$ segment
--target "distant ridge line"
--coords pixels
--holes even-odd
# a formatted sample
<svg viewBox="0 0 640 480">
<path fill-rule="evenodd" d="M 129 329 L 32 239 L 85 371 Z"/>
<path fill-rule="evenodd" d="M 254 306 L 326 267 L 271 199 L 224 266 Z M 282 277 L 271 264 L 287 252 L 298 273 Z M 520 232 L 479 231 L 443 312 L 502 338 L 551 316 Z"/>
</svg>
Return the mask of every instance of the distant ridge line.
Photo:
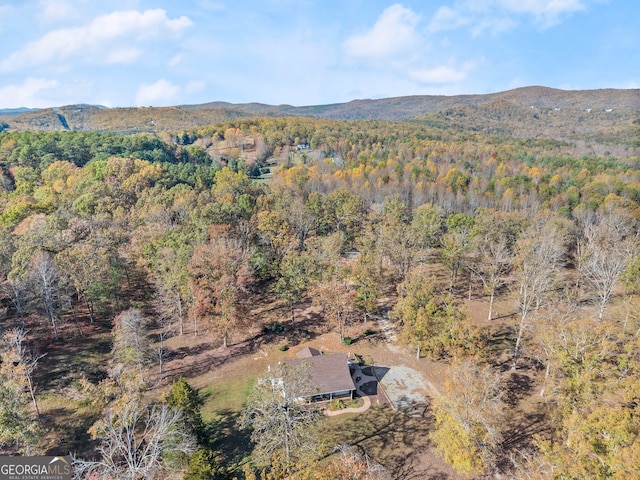
<svg viewBox="0 0 640 480">
<path fill-rule="evenodd" d="M 10 109 L 0 110 L 0 119 L 7 130 L 64 131 L 103 131 L 125 133 L 177 130 L 232 120 L 268 117 L 304 117 L 343 120 L 387 120 L 398 121 L 418 119 L 424 116 L 450 110 L 484 105 L 496 109 L 513 105 L 522 107 L 559 110 L 574 109 L 605 111 L 624 111 L 633 116 L 640 111 L 640 89 L 564 90 L 540 86 L 528 86 L 496 93 L 453 95 L 418 95 L 372 99 L 355 99 L 348 102 L 309 106 L 272 105 L 256 102 L 236 104 L 222 101 L 217 101 L 200 104 L 163 107 L 130 107 L 108 108 L 102 106 L 78 104 L 45 109 Z"/>
</svg>

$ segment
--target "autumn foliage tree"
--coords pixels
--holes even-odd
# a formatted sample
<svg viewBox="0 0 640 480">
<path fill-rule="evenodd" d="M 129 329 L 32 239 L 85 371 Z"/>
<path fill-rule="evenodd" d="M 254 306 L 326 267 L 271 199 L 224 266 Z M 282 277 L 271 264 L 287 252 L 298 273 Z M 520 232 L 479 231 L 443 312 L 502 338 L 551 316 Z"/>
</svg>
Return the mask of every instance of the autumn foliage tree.
<svg viewBox="0 0 640 480">
<path fill-rule="evenodd" d="M 86 304 L 91 322 L 95 320 L 96 305 L 104 292 L 110 273 L 108 255 L 105 248 L 96 242 L 82 241 L 74 244 L 58 254 L 55 258 L 60 267 L 67 275 L 70 283 L 75 290 L 78 299 L 82 299 Z"/>
<path fill-rule="evenodd" d="M 398 322 L 401 328 L 401 336 L 404 341 L 416 349 L 418 359 L 423 353 L 434 359 L 450 356 L 457 356 L 476 353 L 479 349 L 479 340 L 477 334 L 468 322 L 464 312 L 454 298 L 449 295 L 438 295 L 434 288 L 432 275 L 426 266 L 419 266 L 410 272 L 406 279 L 398 286 L 399 298 L 390 315 L 394 319 Z"/>
<path fill-rule="evenodd" d="M 464 264 L 466 256 L 468 255 L 469 241 L 471 234 L 470 230 L 473 223 L 473 219 L 465 214 L 456 214 L 448 217 L 446 221 L 447 228 L 447 232 L 441 236 L 440 241 L 441 247 L 439 253 L 441 262 L 451 271 L 450 290 L 453 289 L 457 281 L 459 273 Z"/>
<path fill-rule="evenodd" d="M 640 452 L 640 436 L 637 426 L 640 421 L 638 407 L 631 405 L 622 405 L 610 406 L 602 405 L 587 414 L 577 412 L 569 416 L 563 423 L 564 439 L 562 443 L 540 441 L 539 445 L 546 461 L 552 465 L 554 470 L 554 478 L 612 478 L 630 480 L 637 477 L 638 459 Z"/>
<path fill-rule="evenodd" d="M 282 299 L 291 313 L 291 319 L 292 327 L 295 323 L 295 308 L 298 303 L 303 300 L 313 280 L 313 273 L 314 267 L 312 259 L 308 254 L 299 252 L 295 250 L 290 250 L 284 257 L 280 263 L 279 268 L 279 277 L 275 283 L 274 290 L 280 299 Z"/>
<path fill-rule="evenodd" d="M 165 325 L 169 331 L 177 331 L 181 336 L 184 332 L 187 315 L 193 296 L 189 283 L 188 266 L 193 249 L 189 244 L 183 244 L 174 248 L 166 246 L 159 249 L 153 267 L 152 277 L 156 291 L 156 305 Z"/>
<path fill-rule="evenodd" d="M 231 237 L 225 227 L 212 227 L 210 231 L 210 238 L 207 243 L 195 249 L 188 268 L 191 276 L 192 286 L 195 298 L 191 313 L 195 319 L 201 318 L 221 335 L 224 347 L 227 346 L 229 336 L 242 318 L 242 306 L 244 297 L 253 274 L 250 264 L 250 252 L 243 250 L 240 241 Z"/>
<path fill-rule="evenodd" d="M 491 472 L 495 467 L 502 435 L 503 407 L 502 399 L 503 389 L 500 375 L 487 366 L 480 366 L 468 360 L 453 367 L 443 389 L 434 399 L 433 408 L 436 424 L 431 437 L 447 462 L 460 472 L 466 474 L 476 473 L 485 474 Z"/>
<path fill-rule="evenodd" d="M 326 279 L 322 280 L 313 287 L 311 291 L 314 303 L 322 308 L 323 315 L 330 325 L 339 333 L 341 343 L 345 338 L 345 327 L 350 323 L 353 318 L 355 310 L 355 305 L 356 291 L 353 285 L 349 282 L 348 278 L 344 277 L 342 272 L 336 271 Z"/>
<path fill-rule="evenodd" d="M 42 432 L 36 417 L 37 408 L 33 413 L 29 408 L 30 399 L 28 392 L 33 393 L 32 375 L 33 371 L 29 360 L 21 351 L 21 345 L 16 345 L 16 335 L 9 332 L 4 334 L 0 343 L 0 444 L 8 449 L 29 455 L 36 445 Z M 34 407 L 37 406 L 34 399 Z"/>
<path fill-rule="evenodd" d="M 376 226 L 378 252 L 386 259 L 391 270 L 396 272 L 399 279 L 403 280 L 409 271 L 424 255 L 424 237 L 429 234 L 410 222 L 407 207 L 401 200 L 396 197 L 386 201 L 383 207 L 384 209 Z"/>
</svg>

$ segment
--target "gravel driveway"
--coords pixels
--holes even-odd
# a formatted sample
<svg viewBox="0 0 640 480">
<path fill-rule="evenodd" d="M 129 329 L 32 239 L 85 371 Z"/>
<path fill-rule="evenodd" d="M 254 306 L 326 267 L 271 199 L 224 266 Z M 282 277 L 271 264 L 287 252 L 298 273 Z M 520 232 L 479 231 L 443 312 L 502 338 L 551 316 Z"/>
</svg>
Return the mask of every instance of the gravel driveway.
<svg viewBox="0 0 640 480">
<path fill-rule="evenodd" d="M 376 371 L 376 376 L 380 379 L 380 383 L 393 405 L 400 409 L 409 407 L 418 404 L 425 404 L 428 400 L 429 394 L 433 389 L 432 385 L 422 377 L 420 373 L 410 367 L 404 366 L 392 366 L 390 367 L 375 367 Z"/>
</svg>

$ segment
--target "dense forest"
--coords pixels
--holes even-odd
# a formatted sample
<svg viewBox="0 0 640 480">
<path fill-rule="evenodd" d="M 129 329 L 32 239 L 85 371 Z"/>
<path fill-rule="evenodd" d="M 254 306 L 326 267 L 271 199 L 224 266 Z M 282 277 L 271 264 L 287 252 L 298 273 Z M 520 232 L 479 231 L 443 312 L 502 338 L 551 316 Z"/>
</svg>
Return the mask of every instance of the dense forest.
<svg viewBox="0 0 640 480">
<path fill-rule="evenodd" d="M 221 355 L 250 338 L 265 338 L 274 360 L 311 331 L 336 335 L 342 345 L 350 345 L 360 328 L 364 337 L 378 329 L 376 319 L 392 322 L 398 347 L 447 374 L 433 389 L 427 413 L 414 424 L 425 428 L 426 445 L 452 467 L 451 475 L 532 479 L 637 478 L 640 456 L 640 124 L 632 112 L 600 112 L 536 110 L 500 100 L 491 104 L 453 107 L 405 121 L 292 118 L 245 118 L 173 131 L 134 134 L 10 131 L 0 132 L 0 449 L 8 454 L 72 454 L 77 473 L 92 478 L 258 478 L 335 479 L 412 478 L 410 469 L 373 457 L 367 443 L 328 442 L 328 421 L 307 408 L 283 407 L 252 379 L 235 411 L 216 409 L 217 397 L 199 394 L 192 382 L 204 387 L 195 368 L 176 371 L 166 369 L 194 341 Z M 275 419 L 286 409 L 281 424 L 261 432 L 258 420 Z M 301 321 L 299 312 L 312 307 L 319 313 L 313 325 Z M 278 322 L 255 311 L 264 304 L 279 312 Z M 401 413 L 385 429 L 402 429 Z M 388 340 L 378 337 L 372 348 L 383 349 Z"/>
</svg>

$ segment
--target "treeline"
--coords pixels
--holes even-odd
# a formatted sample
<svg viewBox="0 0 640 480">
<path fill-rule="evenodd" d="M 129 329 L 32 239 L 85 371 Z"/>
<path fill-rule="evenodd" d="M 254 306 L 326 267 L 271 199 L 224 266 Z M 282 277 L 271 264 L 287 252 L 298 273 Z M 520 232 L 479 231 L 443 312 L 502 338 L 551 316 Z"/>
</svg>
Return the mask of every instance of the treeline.
<svg viewBox="0 0 640 480">
<path fill-rule="evenodd" d="M 214 332 L 222 346 L 241 329 L 256 293 L 266 288 L 289 308 L 294 326 L 296 307 L 308 297 L 323 307 L 324 321 L 344 338 L 345 327 L 355 319 L 376 315 L 382 294 L 396 288 L 399 298 L 391 313 L 403 341 L 419 355 L 454 364 L 452 379 L 433 406 L 437 425 L 432 439 L 450 463 L 463 472 L 511 471 L 524 477 L 543 471 L 559 478 L 632 478 L 629 465 L 637 466 L 638 430 L 638 324 L 640 184 L 637 153 L 629 149 L 624 156 L 571 155 L 572 144 L 553 140 L 515 139 L 451 133 L 418 123 L 360 122 L 296 119 L 266 119 L 221 124 L 159 137 L 80 133 L 0 133 L 0 276 L 3 304 L 4 355 L 21 355 L 24 372 L 2 365 L 0 422 L 7 418 L 22 419 L 0 429 L 0 443 L 22 451 L 36 451 L 43 435 L 29 405 L 38 408 L 32 384 L 34 368 L 47 369 L 46 358 L 25 354 L 20 345 L 41 343 L 48 330 L 54 339 L 87 329 L 95 319 L 113 321 L 113 350 L 109 367 L 92 379 L 82 378 L 83 394 L 95 398 L 99 421 L 92 431 L 97 442 L 109 442 L 109 427 L 133 419 L 176 431 L 187 415 L 144 403 L 144 391 L 151 388 L 149 368 L 167 358 L 162 341 L 168 336 Z M 550 434 L 531 440 L 532 449 L 518 452 L 506 442 L 504 394 L 499 356 L 506 356 L 509 368 L 541 372 L 540 396 L 548 401 L 544 421 Z M 496 353 L 487 347 L 491 335 L 472 325 L 461 303 L 471 288 L 487 297 L 487 319 L 494 318 L 494 299 L 513 302 L 509 347 Z M 189 470 L 189 457 L 216 464 L 201 430 L 192 426 L 171 465 Z M 274 172 L 268 182 L 249 176 L 269 164 Z M 445 282 L 434 277 L 434 264 L 446 271 Z M 168 468 L 158 455 L 152 468 Z M 197 422 L 196 407 L 190 404 L 192 422 Z M 161 334 L 150 341 L 150 330 Z"/>
</svg>

